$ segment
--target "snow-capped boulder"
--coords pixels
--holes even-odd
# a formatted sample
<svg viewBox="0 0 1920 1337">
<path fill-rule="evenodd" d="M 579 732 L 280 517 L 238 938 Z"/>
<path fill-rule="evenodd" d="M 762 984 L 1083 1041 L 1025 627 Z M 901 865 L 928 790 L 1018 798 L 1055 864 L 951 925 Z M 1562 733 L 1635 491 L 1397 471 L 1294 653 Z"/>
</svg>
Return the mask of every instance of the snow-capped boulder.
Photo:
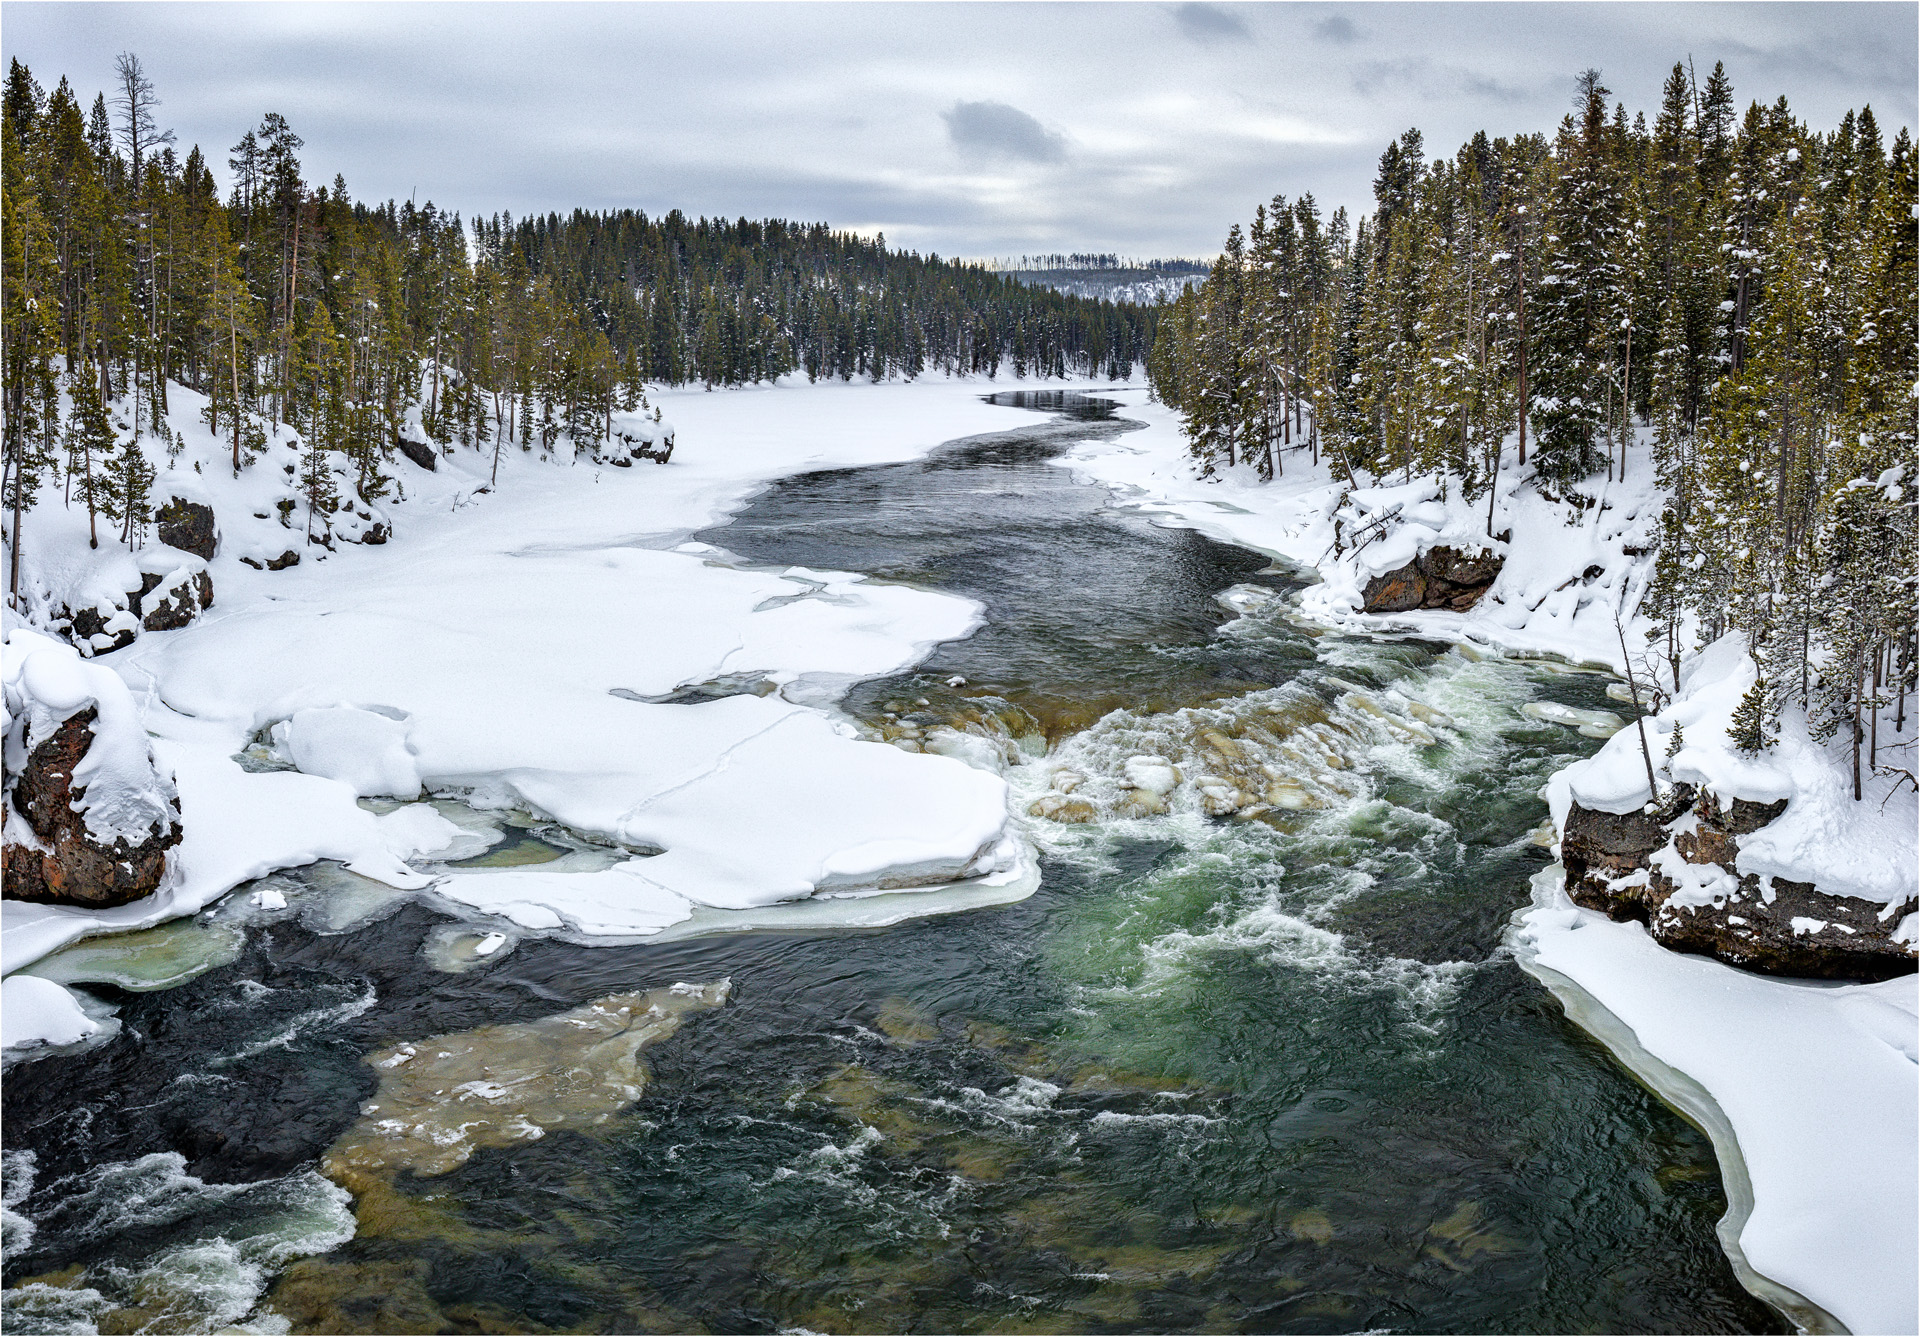
<svg viewBox="0 0 1920 1337">
<path fill-rule="evenodd" d="M 142 550 L 137 561 L 142 574 L 141 587 L 130 600 L 131 610 L 140 615 L 145 630 L 171 630 L 184 627 L 213 602 L 213 589 L 204 559 L 178 549 L 163 546 Z"/>
<path fill-rule="evenodd" d="M 411 727 L 403 712 L 340 706 L 303 709 L 273 728 L 275 746 L 304 774 L 323 776 L 347 784 L 361 797 L 417 798 L 422 790 L 416 755 L 409 741 Z"/>
<path fill-rule="evenodd" d="M 182 840 L 178 800 L 171 779 L 158 771 L 131 694 L 114 672 L 85 663 L 73 647 L 22 627 L 8 634 L 4 688 L 7 787 L 3 812 L 5 896 L 13 899 L 100 908 L 124 904 L 155 892 L 167 874 L 167 852 Z"/>
<path fill-rule="evenodd" d="M 1446 545 L 1435 545 L 1404 565 L 1374 576 L 1368 581 L 1363 596 L 1363 610 L 1370 613 L 1404 612 L 1422 608 L 1464 611 L 1474 606 L 1500 573 L 1505 560 L 1497 554 L 1484 551 L 1469 552 Z"/>
<path fill-rule="evenodd" d="M 430 471 L 437 471 L 437 456 L 432 446 L 427 443 L 402 437 L 396 441 L 396 448 L 409 460 L 421 468 Z"/>
<path fill-rule="evenodd" d="M 207 560 L 213 559 L 218 545 L 219 535 L 212 506 L 175 495 L 155 511 L 156 535 L 161 543 Z"/>
<path fill-rule="evenodd" d="M 1783 710 L 1775 743 L 1757 753 L 1741 750 L 1728 735 L 1732 717 L 1758 672 L 1737 631 L 1701 651 L 1683 668 L 1676 698 L 1645 721 L 1645 751 L 1637 728 L 1624 729 L 1594 756 L 1557 774 L 1548 786 L 1571 900 L 1619 920 L 1640 919 L 1656 942 L 1764 973 L 1805 977 L 1878 980 L 1917 970 L 1914 805 L 1897 801 L 1898 784 L 1889 776 L 1872 777 L 1878 793 L 1854 800 L 1845 742 L 1815 740 L 1797 709 Z M 1645 812 L 1650 766 L 1664 773 L 1662 806 Z"/>
<path fill-rule="evenodd" d="M 65 627 L 78 646 L 89 655 L 110 653 L 131 644 L 137 637 L 140 625 L 139 617 L 123 602 L 108 598 L 90 606 L 60 610 L 57 624 Z"/>
<path fill-rule="evenodd" d="M 1636 919 L 1646 924 L 1651 938 L 1670 949 L 1712 956 L 1724 962 L 1763 973 L 1801 978 L 1882 979 L 1914 972 L 1920 965 L 1913 942 L 1902 940 L 1900 929 L 1916 911 L 1915 899 L 1889 907 L 1857 896 L 1826 894 L 1811 883 L 1738 872 L 1740 838 L 1758 835 L 1786 812 L 1786 800 L 1764 803 L 1735 797 L 1723 804 L 1715 794 L 1682 784 L 1662 810 L 1615 814 L 1571 804 L 1560 843 L 1570 899 L 1583 907 L 1604 912 L 1617 921 Z"/>
<path fill-rule="evenodd" d="M 660 418 L 640 413 L 617 416 L 612 433 L 617 450 L 623 451 L 633 459 L 648 459 L 660 463 L 669 463 L 675 444 L 675 432 L 672 424 Z"/>
</svg>

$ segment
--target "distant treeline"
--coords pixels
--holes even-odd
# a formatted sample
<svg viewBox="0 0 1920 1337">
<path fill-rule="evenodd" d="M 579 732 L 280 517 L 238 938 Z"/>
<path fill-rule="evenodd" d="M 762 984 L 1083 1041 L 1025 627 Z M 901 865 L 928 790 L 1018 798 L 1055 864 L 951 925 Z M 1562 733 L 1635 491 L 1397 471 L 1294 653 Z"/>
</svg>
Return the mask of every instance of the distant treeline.
<svg viewBox="0 0 1920 1337">
<path fill-rule="evenodd" d="M 1025 255 L 993 261 L 990 267 L 1002 271 L 1029 272 L 1049 272 L 1065 270 L 1103 271 L 1108 270 L 1137 271 L 1157 275 L 1206 274 L 1210 268 L 1206 262 L 1187 259 L 1140 259 L 1120 256 L 1114 253 L 1052 253 L 1036 255 Z"/>
</svg>

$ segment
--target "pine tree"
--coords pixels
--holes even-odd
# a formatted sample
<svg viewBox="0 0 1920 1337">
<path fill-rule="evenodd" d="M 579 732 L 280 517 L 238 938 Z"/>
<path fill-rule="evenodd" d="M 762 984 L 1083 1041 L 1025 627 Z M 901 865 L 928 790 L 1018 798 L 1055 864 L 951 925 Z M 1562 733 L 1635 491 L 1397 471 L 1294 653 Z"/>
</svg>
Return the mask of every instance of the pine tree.
<svg viewBox="0 0 1920 1337">
<path fill-rule="evenodd" d="M 141 449 L 136 438 L 128 438 L 111 461 L 108 485 L 112 493 L 114 512 L 122 523 L 122 541 L 132 548 L 137 548 L 144 541 L 145 529 L 151 522 L 151 487 L 158 475 Z"/>
</svg>

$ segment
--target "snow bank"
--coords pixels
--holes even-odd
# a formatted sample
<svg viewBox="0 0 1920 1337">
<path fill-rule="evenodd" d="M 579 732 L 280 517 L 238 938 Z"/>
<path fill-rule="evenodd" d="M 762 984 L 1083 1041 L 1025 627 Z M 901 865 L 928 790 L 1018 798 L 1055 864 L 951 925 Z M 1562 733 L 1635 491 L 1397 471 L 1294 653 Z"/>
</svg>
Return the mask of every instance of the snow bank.
<svg viewBox="0 0 1920 1337">
<path fill-rule="evenodd" d="M 1619 1051 L 1636 1047 L 1700 1084 L 1722 1115 L 1731 1138 L 1715 1137 L 1735 1202 L 1725 1229 L 1752 1270 L 1807 1299 L 1857 1333 L 1912 1333 L 1920 1323 L 1920 1118 L 1916 1034 L 1920 997 L 1914 975 L 1877 984 L 1830 986 L 1766 978 L 1655 945 L 1639 923 L 1617 924 L 1566 899 L 1555 868 L 1536 878 L 1535 907 L 1517 917 L 1513 938 L 1522 963 L 1562 989 L 1569 981 L 1626 1028 L 1624 1039 L 1570 1011 Z M 1738 1170 L 1751 1184 L 1749 1212 L 1739 1221 Z M 1621 1051 L 1627 1065 L 1660 1087 L 1657 1071 Z M 1684 1093 L 1662 1091 L 1686 1108 Z M 1793 1312 L 1791 1296 L 1771 1298 Z"/>
<path fill-rule="evenodd" d="M 1110 488 L 1116 508 L 1159 517 L 1314 571 L 1322 582 L 1300 596 L 1300 611 L 1317 622 L 1362 633 L 1392 630 L 1492 647 L 1516 655 L 1547 655 L 1618 671 L 1624 666 L 1612 616 L 1624 601 L 1631 608 L 1647 568 L 1628 548 L 1644 554 L 1657 530 L 1661 501 L 1644 446 L 1629 450 L 1626 482 L 1590 480 L 1595 503 L 1570 525 L 1566 505 L 1550 501 L 1524 479 L 1509 451 L 1490 513 L 1487 497 L 1472 503 L 1424 478 L 1356 488 L 1324 460 L 1315 466 L 1306 451 L 1284 451 L 1281 477 L 1263 484 L 1247 465 L 1224 471 L 1215 480 L 1196 479 L 1176 415 L 1133 387 L 1100 393 L 1123 404 L 1123 417 L 1145 424 L 1144 429 L 1103 441 L 1081 443 L 1062 461 L 1079 476 Z M 1508 559 L 1484 598 L 1465 614 L 1427 610 L 1377 615 L 1359 613 L 1366 581 L 1440 545 L 1491 551 Z"/>
<path fill-rule="evenodd" d="M 1825 745 L 1810 738 L 1804 716 L 1792 709 L 1783 713 L 1775 745 L 1756 755 L 1742 754 L 1728 739 L 1732 715 L 1757 674 L 1738 633 L 1732 632 L 1683 665 L 1680 690 L 1668 707 L 1645 720 L 1648 752 L 1669 780 L 1709 789 L 1725 804 L 1737 797 L 1760 803 L 1787 800 L 1784 813 L 1739 841 L 1737 872 L 1813 884 L 1827 894 L 1857 897 L 1893 909 L 1914 897 L 1920 858 L 1920 811 L 1886 776 L 1867 776 L 1862 800 L 1853 799 L 1850 748 L 1839 738 Z M 1587 808 L 1619 813 L 1635 810 L 1647 801 L 1646 764 L 1637 730 L 1628 728 L 1613 736 L 1594 757 L 1561 770 L 1549 784 L 1549 798 L 1556 826 L 1563 828 L 1572 800 Z M 1684 744 L 1669 761 L 1666 753 L 1678 726 Z M 1881 728 L 1889 743 L 1896 738 L 1890 717 Z"/>
<path fill-rule="evenodd" d="M 11 976 L 0 982 L 0 1051 L 9 1059 L 35 1056 L 35 1050 L 62 1048 L 102 1037 L 110 1024 L 89 1013 L 74 993 L 55 981 L 27 976 Z"/>
<path fill-rule="evenodd" d="M 177 771 L 186 834 L 173 887 L 121 910 L 93 914 L 9 903 L 0 912 L 0 966 L 9 972 L 85 934 L 136 928 L 199 909 L 235 885 L 274 870 L 328 858 L 397 888 L 430 882 L 405 862 L 453 839 L 410 808 L 378 819 L 354 800 L 440 788 L 531 810 L 630 848 L 637 857 L 605 873 L 448 877 L 442 899 L 580 936 L 634 937 L 694 923 L 716 928 L 728 913 L 817 894 L 886 893 L 887 907 L 857 913 L 903 917 L 903 889 L 965 880 L 975 892 L 921 893 L 928 912 L 1032 890 L 1010 829 L 1004 781 L 951 760 L 874 745 L 809 705 L 848 681 L 898 671 L 979 622 L 971 602 L 831 571 L 749 569 L 722 551 L 686 541 L 782 474 L 915 458 L 943 441 L 1028 420 L 1026 412 L 981 403 L 992 383 L 931 381 L 910 385 L 785 385 L 706 394 L 694 388 L 658 394 L 679 441 L 672 463 L 606 469 L 585 453 L 563 463 L 507 447 L 495 480 L 491 452 L 442 451 L 432 472 L 396 458 L 399 494 L 376 514 L 395 527 L 383 546 L 306 547 L 301 509 L 279 523 L 293 447 L 284 431 L 236 481 L 194 415 L 199 398 L 177 391 L 172 423 L 186 445 L 154 491 L 214 506 L 223 537 L 210 569 L 220 604 L 188 628 L 148 634 L 98 662 L 134 689 L 165 765 Z M 119 589 L 130 574 L 84 548 L 84 525 L 53 501 L 38 509 L 27 561 L 32 606 L 41 610 L 87 581 Z M 784 693 L 670 706 L 653 699 L 724 677 L 772 682 Z M 232 759 L 264 734 L 290 772 L 250 774 Z M 291 547 L 303 560 L 277 572 L 248 564 Z"/>
</svg>

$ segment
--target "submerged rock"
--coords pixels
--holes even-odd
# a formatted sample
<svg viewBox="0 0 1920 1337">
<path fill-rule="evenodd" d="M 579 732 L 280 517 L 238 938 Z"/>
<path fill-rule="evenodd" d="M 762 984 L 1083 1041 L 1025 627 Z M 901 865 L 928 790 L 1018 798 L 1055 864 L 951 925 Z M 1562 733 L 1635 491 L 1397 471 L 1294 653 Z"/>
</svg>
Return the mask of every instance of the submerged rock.
<svg viewBox="0 0 1920 1337">
<path fill-rule="evenodd" d="M 667 988 L 607 996 L 570 1011 L 524 1023 L 493 1026 L 401 1044 L 369 1055 L 366 1061 L 380 1074 L 380 1086 L 356 1123 L 323 1158 L 326 1175 L 358 1194 L 380 1194 L 403 1169 L 425 1177 L 449 1173 L 478 1150 L 535 1140 L 557 1129 L 583 1130 L 602 1124 L 641 1096 L 649 1079 L 639 1051 L 674 1034 L 688 1014 L 723 1006 L 730 992 L 730 980 L 703 985 L 675 984 Z"/>
<path fill-rule="evenodd" d="M 1893 939 L 1901 920 L 1916 909 L 1916 897 L 1890 908 L 1862 898 L 1824 893 L 1812 884 L 1738 873 L 1739 837 L 1758 831 L 1784 813 L 1786 800 L 1764 804 L 1735 797 L 1723 806 L 1713 793 L 1682 784 L 1661 808 L 1613 814 L 1572 803 L 1560 838 L 1569 898 L 1617 921 L 1643 921 L 1654 940 L 1671 949 L 1711 956 L 1726 963 L 1762 973 L 1792 977 L 1877 980 L 1914 972 L 1920 965 L 1913 946 Z"/>
<path fill-rule="evenodd" d="M 1501 572 L 1505 558 L 1487 551 L 1466 551 L 1443 545 L 1431 548 L 1402 567 L 1378 575 L 1369 580 L 1363 592 L 1363 611 L 1370 613 L 1387 613 L 1429 609 L 1464 611 L 1474 606 Z"/>
</svg>

